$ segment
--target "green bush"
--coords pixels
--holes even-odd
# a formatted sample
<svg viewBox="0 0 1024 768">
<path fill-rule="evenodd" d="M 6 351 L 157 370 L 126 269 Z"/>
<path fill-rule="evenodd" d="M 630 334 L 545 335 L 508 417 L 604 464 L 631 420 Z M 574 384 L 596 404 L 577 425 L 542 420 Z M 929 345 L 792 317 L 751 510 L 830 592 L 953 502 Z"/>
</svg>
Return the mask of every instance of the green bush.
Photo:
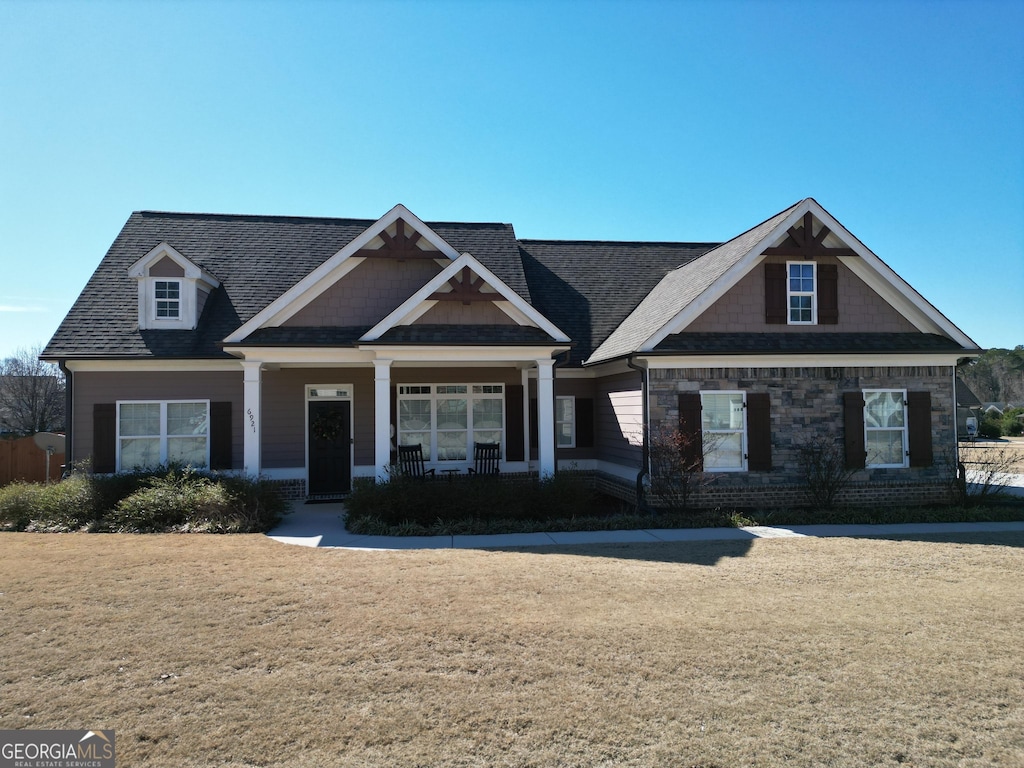
<svg viewBox="0 0 1024 768">
<path fill-rule="evenodd" d="M 999 418 L 994 418 L 989 414 L 986 413 L 979 425 L 978 430 L 979 436 L 987 438 L 994 439 L 1001 437 L 1003 433 L 1002 422 Z"/>
<path fill-rule="evenodd" d="M 38 492 L 39 485 L 19 482 L 0 488 L 0 528 L 7 530 L 23 531 L 29 526 L 33 518 L 37 516 Z"/>
<path fill-rule="evenodd" d="M 453 526 L 470 527 L 475 532 L 490 522 L 501 520 L 504 525 L 518 527 L 520 523 L 592 515 L 598 496 L 583 478 L 572 473 L 560 473 L 548 479 L 471 476 L 448 482 L 441 479 L 424 481 L 400 476 L 392 477 L 387 483 L 359 482 L 346 502 L 347 519 L 350 530 L 364 532 L 390 529 L 421 532 L 451 530 Z"/>
<path fill-rule="evenodd" d="M 266 480 L 215 474 L 179 467 L 166 467 L 159 470 L 111 475 L 93 475 L 77 472 L 62 482 L 48 485 L 16 484 L 0 489 L 0 530 L 75 531 L 80 529 L 144 532 L 168 531 L 261 532 L 269 530 L 280 518 L 286 505 L 276 487 Z"/>
</svg>

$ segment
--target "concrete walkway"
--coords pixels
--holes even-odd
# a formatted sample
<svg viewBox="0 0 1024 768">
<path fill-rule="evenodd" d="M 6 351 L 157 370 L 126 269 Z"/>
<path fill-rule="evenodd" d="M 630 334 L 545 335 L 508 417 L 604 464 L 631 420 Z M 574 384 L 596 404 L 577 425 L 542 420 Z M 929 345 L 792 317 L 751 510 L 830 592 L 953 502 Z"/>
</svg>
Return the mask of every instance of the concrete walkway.
<svg viewBox="0 0 1024 768">
<path fill-rule="evenodd" d="M 661 529 L 608 531 L 402 537 L 361 535 L 349 533 L 344 526 L 344 508 L 342 504 L 307 505 L 299 502 L 267 536 L 278 542 L 301 546 L 365 550 L 464 549 L 484 549 L 624 543 L 655 543 L 659 542 L 749 540 L 757 538 L 830 537 L 879 537 L 1001 532 L 1024 532 L 1024 522 L 863 525 L 811 525 L 786 527 L 754 526 L 739 528 Z"/>
</svg>

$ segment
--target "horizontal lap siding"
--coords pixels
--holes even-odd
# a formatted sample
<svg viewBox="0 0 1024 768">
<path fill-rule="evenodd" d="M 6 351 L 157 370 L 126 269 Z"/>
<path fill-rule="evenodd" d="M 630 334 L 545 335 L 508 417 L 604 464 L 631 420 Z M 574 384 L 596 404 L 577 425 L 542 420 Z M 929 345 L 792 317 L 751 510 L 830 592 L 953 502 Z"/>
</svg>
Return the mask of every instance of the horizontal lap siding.
<svg viewBox="0 0 1024 768">
<path fill-rule="evenodd" d="M 98 403 L 114 403 L 120 400 L 175 400 L 204 399 L 213 402 L 230 402 L 232 411 L 232 468 L 242 468 L 243 440 L 241 428 L 243 421 L 243 396 L 242 373 L 238 372 L 127 372 L 109 373 L 81 372 L 73 374 L 73 462 L 88 458 L 93 453 L 93 406 Z"/>
<path fill-rule="evenodd" d="M 596 414 L 597 430 L 596 438 L 598 459 L 629 467 L 639 467 L 642 462 L 642 436 L 636 432 L 641 421 L 643 409 L 641 384 L 639 373 L 629 373 L 597 380 Z"/>
<path fill-rule="evenodd" d="M 262 465 L 267 469 L 304 467 L 306 459 L 306 385 L 351 385 L 353 389 L 353 445 L 354 462 L 357 466 L 374 464 L 374 386 L 372 369 L 284 369 L 264 372 L 262 392 L 263 412 L 263 430 Z"/>
</svg>

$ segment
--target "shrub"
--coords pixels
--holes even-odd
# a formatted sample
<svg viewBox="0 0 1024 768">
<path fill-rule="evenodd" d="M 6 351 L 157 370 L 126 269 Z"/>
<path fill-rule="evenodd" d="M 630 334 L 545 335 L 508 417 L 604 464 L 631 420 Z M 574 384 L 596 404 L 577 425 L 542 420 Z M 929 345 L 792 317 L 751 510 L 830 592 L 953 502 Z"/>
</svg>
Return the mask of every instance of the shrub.
<svg viewBox="0 0 1024 768">
<path fill-rule="evenodd" d="M 23 531 L 27 528 L 35 516 L 38 502 L 38 485 L 29 483 L 17 482 L 0 489 L 0 528 L 7 530 Z"/>
<path fill-rule="evenodd" d="M 179 467 L 166 467 L 158 470 L 99 476 L 76 472 L 62 482 L 48 485 L 16 484 L 0 489 L 0 529 L 19 530 L 75 531 L 87 526 L 90 530 L 153 531 L 263 532 L 272 528 L 284 511 L 285 503 L 276 487 L 266 480 L 215 474 Z"/>
<path fill-rule="evenodd" d="M 809 499 L 817 509 L 830 510 L 834 508 L 837 497 L 848 484 L 856 470 L 846 468 L 844 447 L 839 438 L 832 435 L 817 435 L 798 446 L 798 460 L 801 474 Z"/>
<path fill-rule="evenodd" d="M 1003 433 L 1002 422 L 999 418 L 995 418 L 990 414 L 986 413 L 983 417 L 979 425 L 978 432 L 979 436 L 987 438 L 994 439 L 1001 437 Z"/>
<path fill-rule="evenodd" d="M 386 483 L 358 482 L 346 502 L 347 518 L 350 530 L 362 532 L 377 531 L 387 528 L 410 530 L 410 525 L 420 532 L 447 531 L 456 523 L 502 520 L 507 524 L 546 520 L 551 518 L 589 515 L 594 511 L 596 494 L 583 478 L 571 472 L 564 472 L 547 479 L 470 476 L 447 482 L 442 480 L 426 481 L 395 475 Z"/>
<path fill-rule="evenodd" d="M 112 530 L 138 532 L 178 530 L 217 532 L 262 532 L 270 529 L 283 512 L 284 503 L 276 489 L 268 481 L 232 476 L 214 476 L 193 470 L 172 468 L 166 474 L 145 479 L 141 488 L 118 502 L 108 519 L 108 525 Z"/>
</svg>

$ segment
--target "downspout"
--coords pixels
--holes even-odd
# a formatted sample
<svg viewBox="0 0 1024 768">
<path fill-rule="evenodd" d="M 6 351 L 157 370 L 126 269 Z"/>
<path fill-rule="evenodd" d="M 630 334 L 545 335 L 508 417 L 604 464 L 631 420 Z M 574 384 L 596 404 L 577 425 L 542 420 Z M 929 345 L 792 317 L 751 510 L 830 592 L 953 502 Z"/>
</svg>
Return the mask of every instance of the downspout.
<svg viewBox="0 0 1024 768">
<path fill-rule="evenodd" d="M 552 396 L 553 400 L 552 404 L 553 414 L 555 413 L 555 406 L 557 402 L 557 389 L 556 385 L 557 377 L 557 368 L 562 365 L 568 362 L 571 351 L 567 350 L 566 352 L 560 353 L 554 356 L 552 366 Z M 555 474 L 558 474 L 558 445 L 556 439 L 553 447 L 554 455 L 554 466 Z M 564 360 L 559 359 L 564 355 Z"/>
<path fill-rule="evenodd" d="M 636 492 L 638 507 L 641 511 L 647 511 L 646 492 L 645 494 L 646 485 L 645 481 L 649 474 L 650 458 L 649 432 L 650 428 L 649 391 L 649 371 L 647 367 L 638 365 L 634 362 L 634 358 L 631 354 L 626 361 L 628 367 L 639 372 L 641 377 L 642 409 L 642 465 L 636 479 Z"/>
<path fill-rule="evenodd" d="M 69 473 L 74 462 L 73 449 L 73 434 L 72 430 L 73 418 L 73 378 L 71 370 L 67 367 L 64 359 L 58 360 L 58 366 L 65 376 L 65 456 L 64 473 Z"/>
</svg>

